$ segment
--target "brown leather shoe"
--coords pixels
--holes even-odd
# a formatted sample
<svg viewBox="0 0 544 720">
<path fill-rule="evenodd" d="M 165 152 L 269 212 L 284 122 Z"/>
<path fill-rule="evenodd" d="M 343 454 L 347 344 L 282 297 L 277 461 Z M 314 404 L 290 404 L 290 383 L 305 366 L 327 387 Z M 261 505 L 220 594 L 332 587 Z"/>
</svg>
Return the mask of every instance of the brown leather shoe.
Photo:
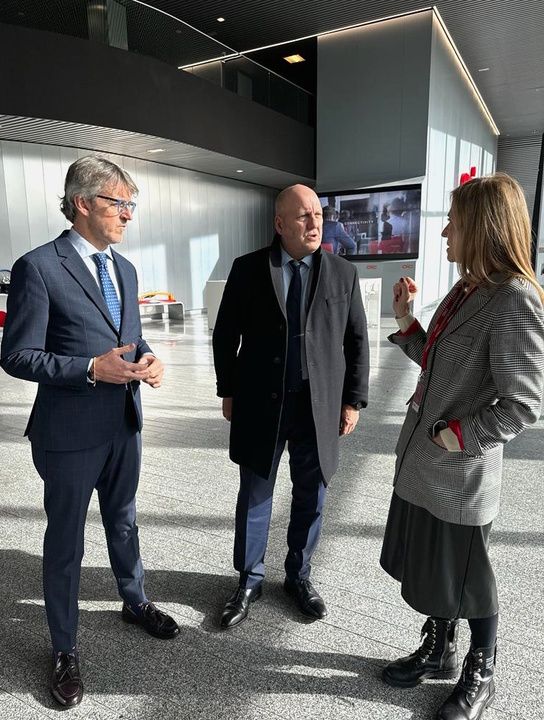
<svg viewBox="0 0 544 720">
<path fill-rule="evenodd" d="M 327 616 L 327 609 L 323 600 L 310 581 L 306 579 L 294 579 L 286 578 L 284 584 L 284 588 L 287 593 L 297 599 L 301 611 L 305 616 L 321 619 Z"/>
<path fill-rule="evenodd" d="M 132 624 L 138 624 L 151 635 L 160 639 L 171 639 L 176 637 L 180 632 L 179 627 L 172 617 L 159 610 L 150 601 L 142 606 L 142 613 L 138 614 L 131 609 L 127 603 L 123 603 L 122 614 L 122 619 L 126 622 Z"/>
<path fill-rule="evenodd" d="M 81 702 L 83 695 L 83 684 L 81 679 L 77 654 L 74 651 L 69 653 L 57 653 L 53 659 L 53 673 L 51 685 L 51 691 L 54 698 L 58 703 L 65 707 L 72 707 L 77 705 Z"/>
</svg>

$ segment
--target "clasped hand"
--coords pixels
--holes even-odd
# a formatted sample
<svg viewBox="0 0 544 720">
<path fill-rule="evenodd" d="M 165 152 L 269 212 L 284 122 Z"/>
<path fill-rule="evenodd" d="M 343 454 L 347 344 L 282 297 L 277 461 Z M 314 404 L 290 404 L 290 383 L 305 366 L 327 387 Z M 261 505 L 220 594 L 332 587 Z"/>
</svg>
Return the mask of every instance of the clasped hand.
<svg viewBox="0 0 544 720">
<path fill-rule="evenodd" d="M 155 388 L 160 387 L 164 371 L 164 366 L 161 360 L 150 354 L 145 355 L 136 362 L 128 362 L 121 356 L 134 350 L 136 344 L 132 343 L 118 348 L 114 348 L 106 353 L 95 358 L 94 367 L 94 377 L 98 381 L 116 384 L 124 384 L 135 380 L 144 382 Z"/>
</svg>

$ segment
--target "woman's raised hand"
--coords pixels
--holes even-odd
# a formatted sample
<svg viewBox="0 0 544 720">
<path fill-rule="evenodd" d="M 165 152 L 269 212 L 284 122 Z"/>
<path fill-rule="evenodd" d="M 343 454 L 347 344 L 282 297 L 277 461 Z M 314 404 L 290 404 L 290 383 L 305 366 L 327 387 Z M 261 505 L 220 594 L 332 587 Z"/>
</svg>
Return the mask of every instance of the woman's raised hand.
<svg viewBox="0 0 544 720">
<path fill-rule="evenodd" d="M 410 310 L 410 305 L 418 291 L 418 287 L 412 278 L 408 277 L 401 277 L 398 282 L 393 285 L 393 309 L 397 318 L 403 317 L 409 314 Z"/>
</svg>

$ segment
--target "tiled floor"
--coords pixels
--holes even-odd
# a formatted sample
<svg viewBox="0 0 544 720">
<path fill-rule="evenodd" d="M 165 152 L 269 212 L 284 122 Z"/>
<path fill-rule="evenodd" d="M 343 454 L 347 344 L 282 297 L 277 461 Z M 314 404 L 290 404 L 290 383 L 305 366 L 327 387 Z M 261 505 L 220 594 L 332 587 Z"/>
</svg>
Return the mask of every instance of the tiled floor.
<svg viewBox="0 0 544 720">
<path fill-rule="evenodd" d="M 140 536 L 150 598 L 175 616 L 181 627 L 181 638 L 164 643 L 121 621 L 119 600 L 109 565 L 97 506 L 94 500 L 89 513 L 81 590 L 79 643 L 85 687 L 85 701 L 69 715 L 95 720 L 232 719 L 431 719 L 453 683 L 434 682 L 407 691 L 388 687 L 379 678 L 383 663 L 416 648 L 422 620 L 401 600 L 397 584 L 379 568 L 378 558 L 393 476 L 393 450 L 417 370 L 385 339 L 394 321 L 383 317 L 381 333 L 372 328 L 371 400 L 354 435 L 342 440 L 341 467 L 330 488 L 322 539 L 314 560 L 312 577 L 328 604 L 329 615 L 324 622 L 304 621 L 281 588 L 290 490 L 286 462 L 282 463 L 276 491 L 263 600 L 253 606 L 248 621 L 230 633 L 217 630 L 221 608 L 237 582 L 231 563 L 237 468 L 227 460 L 228 426 L 221 416 L 211 363 L 211 345 L 205 316 L 188 316 L 186 324 L 147 322 L 143 334 L 168 366 L 162 389 L 143 388 L 145 418 L 143 467 L 138 498 Z M 35 391 L 33 386 L 10 378 L 0 371 L 0 589 L 3 611 L 0 617 L 0 720 L 57 718 L 57 708 L 49 694 L 49 645 L 41 591 L 41 548 L 44 525 L 41 482 L 33 467 L 29 444 L 22 436 Z M 543 718 L 543 494 L 541 469 L 543 421 L 507 446 L 502 512 L 492 531 L 492 549 L 501 599 L 496 701 L 486 713 L 486 720 Z M 460 635 L 463 652 L 469 640 L 465 624 Z"/>
</svg>

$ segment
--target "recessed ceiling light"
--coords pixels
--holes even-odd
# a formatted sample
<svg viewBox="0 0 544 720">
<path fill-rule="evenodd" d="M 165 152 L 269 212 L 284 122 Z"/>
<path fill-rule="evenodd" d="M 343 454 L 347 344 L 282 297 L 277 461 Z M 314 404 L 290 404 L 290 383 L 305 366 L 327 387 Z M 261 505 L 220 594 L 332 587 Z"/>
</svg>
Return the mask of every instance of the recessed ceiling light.
<svg viewBox="0 0 544 720">
<path fill-rule="evenodd" d="M 238 169 L 237 168 L 236 173 L 242 173 L 245 172 L 241 169 Z"/>
<path fill-rule="evenodd" d="M 223 17 L 219 17 L 218 16 L 217 21 L 221 23 L 225 21 L 225 18 Z"/>
<path fill-rule="evenodd" d="M 287 56 L 283 58 L 284 60 L 290 64 L 293 64 L 303 62 L 306 60 L 299 54 L 295 54 L 293 55 Z"/>
<path fill-rule="evenodd" d="M 478 69 L 478 72 L 482 72 L 489 71 L 490 68 L 489 67 L 486 67 Z"/>
<path fill-rule="evenodd" d="M 157 148 L 155 149 L 151 149 L 146 152 L 150 153 L 161 153 L 165 151 L 163 148 Z"/>
</svg>

